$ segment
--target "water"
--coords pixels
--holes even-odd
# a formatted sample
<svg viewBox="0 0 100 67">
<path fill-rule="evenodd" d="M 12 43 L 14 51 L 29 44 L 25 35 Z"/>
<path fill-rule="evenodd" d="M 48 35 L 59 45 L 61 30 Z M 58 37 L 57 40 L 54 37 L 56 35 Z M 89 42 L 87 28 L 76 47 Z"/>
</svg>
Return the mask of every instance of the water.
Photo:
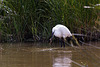
<svg viewBox="0 0 100 67">
<path fill-rule="evenodd" d="M 47 43 L 25 43 L 9 44 L 0 44 L 0 67 L 100 67 L 100 49 L 93 47 L 96 46 L 96 47 L 100 47 L 100 42 L 95 42 L 97 43 L 92 43 L 90 44 L 95 45 L 93 46 L 87 46 L 77 47 L 79 46 L 71 47 L 67 46 L 64 48 L 62 48 L 58 46 L 51 46 Z M 60 44 L 55 44 L 58 45 Z M 55 45 L 54 43 L 53 45 Z"/>
</svg>

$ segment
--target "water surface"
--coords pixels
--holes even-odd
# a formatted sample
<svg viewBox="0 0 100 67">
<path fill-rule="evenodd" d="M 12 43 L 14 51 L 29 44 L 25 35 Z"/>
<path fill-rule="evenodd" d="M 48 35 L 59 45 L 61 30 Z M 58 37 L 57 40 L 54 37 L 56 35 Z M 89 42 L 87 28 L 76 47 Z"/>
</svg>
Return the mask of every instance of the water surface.
<svg viewBox="0 0 100 67">
<path fill-rule="evenodd" d="M 90 43 L 94 46 L 85 46 L 87 45 L 79 47 L 78 46 L 72 47 L 67 46 L 64 48 L 59 47 L 61 46 L 51 46 L 47 43 L 19 43 L 13 44 L 15 43 L 11 44 L 11 43 L 0 44 L 0 67 L 100 67 L 100 49 L 95 47 L 100 47 L 100 42 L 96 42 L 94 43 Z M 60 44 L 55 44 L 58 45 Z M 55 45 L 54 43 L 53 45 Z"/>
</svg>

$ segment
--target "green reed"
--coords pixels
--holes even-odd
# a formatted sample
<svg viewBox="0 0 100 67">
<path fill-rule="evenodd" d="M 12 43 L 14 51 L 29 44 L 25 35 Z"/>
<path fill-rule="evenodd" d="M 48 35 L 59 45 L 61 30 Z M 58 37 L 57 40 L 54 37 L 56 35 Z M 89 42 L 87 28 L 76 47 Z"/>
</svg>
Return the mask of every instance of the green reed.
<svg viewBox="0 0 100 67">
<path fill-rule="evenodd" d="M 92 4 L 93 5 L 99 2 L 98 0 L 89 0 L 91 1 L 84 0 L 86 1 L 81 0 L 75 1 L 77 0 L 69 0 L 71 1 L 67 0 L 46 0 L 49 2 L 47 2 L 49 5 L 52 11 L 51 10 L 52 19 L 54 20 L 54 24 L 56 24 L 60 23 L 66 25 L 68 27 L 74 32 L 75 28 L 77 29 L 78 28 L 82 28 L 80 27 L 86 28 L 94 25 L 96 19 L 98 15 L 95 13 L 97 13 L 95 9 L 85 9 L 84 6 L 87 5 L 91 5 Z"/>
<path fill-rule="evenodd" d="M 96 22 L 98 17 L 99 11 L 98 7 L 94 8 L 87 9 L 83 7 L 86 6 L 92 6 L 96 4 L 100 3 L 100 1 L 98 0 L 66 0 L 8 0 L 4 0 L 2 4 L 3 5 L 1 9 L 3 10 L 3 19 L 1 23 L 0 24 L 0 32 L 3 32 L 3 36 L 4 34 L 6 38 L 8 34 L 12 34 L 15 39 L 19 41 L 24 41 L 26 36 L 30 36 L 34 38 L 35 42 L 36 41 L 42 38 L 43 39 L 48 39 L 50 37 L 51 33 L 51 28 L 57 24 L 63 24 L 67 26 L 71 31 L 71 32 L 76 33 L 82 33 L 86 34 L 88 31 L 88 29 L 92 30 L 93 27 L 98 25 L 95 25 L 95 20 Z M 82 31 L 83 29 L 83 33 Z"/>
</svg>

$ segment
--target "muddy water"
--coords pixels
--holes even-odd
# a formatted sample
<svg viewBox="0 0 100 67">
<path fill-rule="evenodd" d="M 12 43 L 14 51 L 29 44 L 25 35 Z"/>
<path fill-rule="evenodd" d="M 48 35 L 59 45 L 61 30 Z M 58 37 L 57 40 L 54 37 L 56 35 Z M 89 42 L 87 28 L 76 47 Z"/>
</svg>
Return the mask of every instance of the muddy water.
<svg viewBox="0 0 100 67">
<path fill-rule="evenodd" d="M 87 46 L 77 47 L 79 46 L 71 47 L 67 46 L 64 48 L 62 48 L 58 46 L 50 46 L 49 44 L 45 43 L 25 43 L 9 44 L 0 44 L 0 67 L 100 67 L 100 42 L 95 42 L 97 43 L 92 43 L 91 42 L 92 46 Z M 58 45 L 60 44 L 55 44 Z M 55 45 L 54 43 L 53 45 Z"/>
</svg>

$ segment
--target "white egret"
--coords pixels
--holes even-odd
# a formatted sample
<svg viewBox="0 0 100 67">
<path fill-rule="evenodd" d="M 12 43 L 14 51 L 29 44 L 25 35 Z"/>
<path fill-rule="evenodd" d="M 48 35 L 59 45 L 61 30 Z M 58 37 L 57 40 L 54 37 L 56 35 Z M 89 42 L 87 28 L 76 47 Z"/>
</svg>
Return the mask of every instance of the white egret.
<svg viewBox="0 0 100 67">
<path fill-rule="evenodd" d="M 54 36 L 60 38 L 60 39 L 63 38 L 64 42 L 64 48 L 65 46 L 67 36 L 68 38 L 69 36 L 70 40 L 72 40 L 72 41 L 69 42 L 71 43 L 71 46 L 73 46 L 72 42 L 73 41 L 73 38 L 76 40 L 75 37 L 72 36 L 71 32 L 70 31 L 66 26 L 59 24 L 56 25 L 56 26 L 52 28 L 52 35 L 50 39 L 50 43 L 52 43 L 52 40 Z M 62 43 L 61 46 L 62 48 Z M 67 44 L 68 44 L 68 43 L 67 42 Z"/>
</svg>

